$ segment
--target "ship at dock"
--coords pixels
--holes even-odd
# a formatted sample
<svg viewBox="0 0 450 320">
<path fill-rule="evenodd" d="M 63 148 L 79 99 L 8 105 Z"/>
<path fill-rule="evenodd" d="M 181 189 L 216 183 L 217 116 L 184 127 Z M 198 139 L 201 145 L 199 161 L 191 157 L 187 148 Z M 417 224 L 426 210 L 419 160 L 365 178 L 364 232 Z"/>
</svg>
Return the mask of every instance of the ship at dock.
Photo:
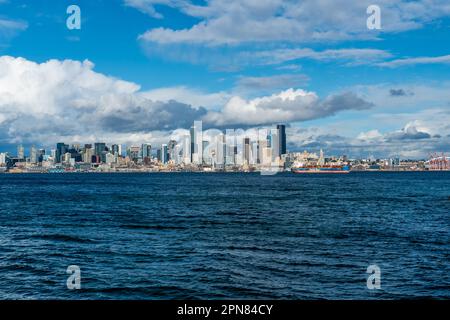
<svg viewBox="0 0 450 320">
<path fill-rule="evenodd" d="M 350 170 L 348 166 L 320 166 L 316 167 L 312 166 L 300 166 L 296 167 L 291 167 L 291 172 L 298 174 L 319 173 L 340 174 L 345 174 L 350 172 Z"/>
<path fill-rule="evenodd" d="M 325 160 L 324 155 L 322 150 L 320 150 L 320 156 L 317 162 L 315 163 L 295 162 L 291 168 L 291 172 L 298 174 L 313 174 L 317 173 L 332 174 L 346 174 L 350 172 L 350 168 L 347 164 L 331 163 L 326 163 Z"/>
</svg>

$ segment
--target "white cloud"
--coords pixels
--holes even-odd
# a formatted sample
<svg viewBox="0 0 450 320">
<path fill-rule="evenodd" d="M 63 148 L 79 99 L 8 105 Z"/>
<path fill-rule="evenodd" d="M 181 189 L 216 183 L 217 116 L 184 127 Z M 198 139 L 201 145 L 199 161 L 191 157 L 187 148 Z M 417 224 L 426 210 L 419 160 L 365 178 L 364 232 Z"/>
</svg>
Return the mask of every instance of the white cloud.
<svg viewBox="0 0 450 320">
<path fill-rule="evenodd" d="M 242 53 L 241 56 L 250 56 L 260 64 L 264 64 L 268 65 L 273 64 L 279 64 L 301 59 L 308 59 L 325 62 L 336 61 L 341 61 L 349 65 L 369 64 L 385 60 L 393 55 L 389 52 L 384 50 L 365 48 L 360 49 L 356 48 L 336 49 L 329 49 L 321 51 L 317 51 L 307 48 L 291 48 L 287 49 L 278 49 L 266 51 L 261 51 L 254 53 Z"/>
<path fill-rule="evenodd" d="M 279 74 L 277 75 L 268 76 L 260 77 L 256 77 L 244 76 L 239 78 L 236 85 L 236 90 L 245 92 L 250 91 L 261 91 L 268 90 L 272 91 L 287 88 L 299 87 L 305 85 L 309 81 L 309 77 L 303 74 Z"/>
<path fill-rule="evenodd" d="M 443 55 L 445 56 L 427 57 L 421 57 L 407 58 L 397 59 L 389 61 L 383 62 L 378 63 L 377 65 L 383 67 L 388 67 L 392 68 L 411 65 L 432 64 L 450 64 L 450 55 Z"/>
<path fill-rule="evenodd" d="M 216 126 L 235 125 L 256 125 L 271 124 L 279 122 L 290 122 L 303 121 L 331 116 L 341 111 L 348 110 L 361 110 L 371 108 L 372 104 L 358 97 L 351 93 L 345 93 L 328 97 L 321 101 L 315 92 L 309 92 L 299 89 L 289 89 L 276 94 L 260 98 L 250 100 L 246 100 L 240 97 L 234 97 L 224 106 L 223 110 L 216 112 L 210 112 L 202 118 L 206 122 Z"/>
<path fill-rule="evenodd" d="M 154 18 L 160 19 L 164 16 L 155 10 L 154 5 L 160 5 L 173 6 L 171 5 L 177 1 L 171 0 L 124 0 L 125 5 L 128 6 L 133 7 L 150 16 Z"/>
<path fill-rule="evenodd" d="M 350 119 L 337 117 L 319 128 L 310 127 L 314 122 L 303 123 L 300 128 L 293 126 L 287 129 L 291 150 L 307 149 L 313 151 L 322 147 L 329 153 L 344 153 L 355 156 L 371 154 L 382 155 L 424 155 L 436 151 L 450 150 L 450 91 L 448 82 L 432 85 L 403 84 L 354 87 L 344 92 L 320 98 L 315 92 L 297 89 L 290 89 L 274 94 L 252 99 L 239 96 L 230 97 L 229 93 L 204 93 L 184 87 L 164 88 L 143 92 L 138 84 L 118 79 L 94 71 L 94 66 L 90 61 L 52 60 L 40 64 L 21 58 L 2 56 L 0 62 L 0 144 L 19 143 L 53 146 L 58 141 L 87 143 L 98 141 L 125 143 L 135 143 L 148 142 L 158 144 L 187 133 L 186 129 L 196 120 L 203 119 L 205 127 L 253 128 L 281 122 L 288 123 L 324 118 L 345 111 L 356 111 Z M 372 101 L 376 106 L 375 112 L 364 111 L 373 106 Z M 392 96 L 392 88 L 397 94 Z"/>
<path fill-rule="evenodd" d="M 3 42 L 7 41 L 18 34 L 18 33 L 27 29 L 28 28 L 28 24 L 24 21 L 14 20 L 6 18 L 0 16 L 0 46 Z"/>
<path fill-rule="evenodd" d="M 302 1 L 276 0 L 220 0 L 208 1 L 203 5 L 195 5 L 188 1 L 160 1 L 146 0 L 136 1 L 126 0 L 127 4 L 142 10 L 147 10 L 153 17 L 156 13 L 154 4 L 165 4 L 177 9 L 187 15 L 200 19 L 198 23 L 189 28 L 181 29 L 157 28 L 148 31 L 141 36 L 143 40 L 158 43 L 181 43 L 217 45 L 222 44 L 234 44 L 246 42 L 265 42 L 282 41 L 289 42 L 322 41 L 337 41 L 342 40 L 375 38 L 378 34 L 366 28 L 366 8 L 374 2 L 370 0 L 353 1 L 339 0 L 327 0 L 323 1 L 309 0 Z M 421 27 L 425 24 L 437 19 L 450 15 L 450 6 L 448 2 L 443 0 L 423 0 L 414 2 L 403 0 L 380 0 L 376 3 L 382 8 L 382 32 L 395 32 L 409 30 Z"/>
<path fill-rule="evenodd" d="M 221 92 L 207 93 L 197 90 L 183 86 L 179 86 L 177 87 L 159 88 L 143 92 L 141 96 L 151 100 L 165 101 L 167 102 L 171 100 L 181 101 L 187 104 L 189 104 L 195 107 L 204 107 L 207 109 L 213 109 L 222 107 L 231 97 L 229 93 L 222 91 Z"/>
<path fill-rule="evenodd" d="M 152 132 L 166 132 L 180 128 L 187 128 L 196 120 L 203 119 L 206 127 L 227 125 L 234 126 L 242 125 L 247 126 L 280 122 L 299 121 L 329 116 L 343 110 L 369 108 L 370 104 L 350 93 L 330 97 L 321 100 L 314 92 L 290 89 L 273 95 L 250 100 L 224 92 L 214 93 L 204 93 L 183 87 L 157 89 L 143 92 L 138 84 L 114 78 L 94 71 L 94 64 L 87 60 L 82 62 L 70 60 L 52 60 L 42 63 L 37 63 L 21 58 L 2 56 L 0 60 L 0 133 L 3 143 L 31 142 L 52 144 L 60 140 L 73 141 L 83 137 L 91 140 L 108 138 L 120 140 L 125 140 L 131 137 L 149 139 Z"/>
<path fill-rule="evenodd" d="M 189 105 L 174 101 L 165 102 L 149 100 L 141 94 L 139 85 L 104 75 L 93 70 L 94 66 L 90 61 L 81 62 L 69 60 L 60 61 L 52 60 L 40 64 L 21 58 L 2 56 L 0 60 L 0 115 L 1 113 L 0 134 L 4 142 L 34 141 L 38 143 L 53 143 L 63 138 L 71 140 L 80 135 L 91 137 L 125 137 L 134 134 L 140 135 L 159 130 L 165 131 L 187 126 L 207 112 L 204 108 L 194 108 Z"/>
<path fill-rule="evenodd" d="M 372 130 L 366 132 L 363 132 L 358 135 L 357 139 L 362 140 L 370 140 L 377 139 L 382 137 L 382 134 L 376 129 Z"/>
</svg>

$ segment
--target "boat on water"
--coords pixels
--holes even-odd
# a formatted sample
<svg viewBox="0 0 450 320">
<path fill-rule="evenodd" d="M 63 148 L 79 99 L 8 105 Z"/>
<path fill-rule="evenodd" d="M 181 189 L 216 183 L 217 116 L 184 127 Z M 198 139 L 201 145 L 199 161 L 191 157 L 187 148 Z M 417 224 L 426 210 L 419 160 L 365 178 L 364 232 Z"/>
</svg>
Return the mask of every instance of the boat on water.
<svg viewBox="0 0 450 320">
<path fill-rule="evenodd" d="M 350 172 L 350 168 L 347 166 L 301 166 L 297 167 L 293 167 L 291 168 L 291 172 L 298 174 L 308 174 L 319 173 L 340 174 L 346 174 Z"/>
<path fill-rule="evenodd" d="M 348 165 L 335 163 L 333 164 L 327 164 L 324 155 L 323 150 L 320 150 L 320 155 L 318 161 L 312 164 L 307 162 L 295 162 L 291 168 L 291 172 L 299 174 L 320 173 L 345 174 L 350 172 L 350 168 Z"/>
</svg>

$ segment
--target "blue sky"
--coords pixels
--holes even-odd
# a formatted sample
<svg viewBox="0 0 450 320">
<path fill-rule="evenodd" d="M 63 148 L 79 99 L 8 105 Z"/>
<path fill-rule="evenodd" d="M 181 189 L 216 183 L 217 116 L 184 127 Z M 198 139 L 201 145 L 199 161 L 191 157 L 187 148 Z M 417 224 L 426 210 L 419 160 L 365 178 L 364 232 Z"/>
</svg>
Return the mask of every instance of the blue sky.
<svg viewBox="0 0 450 320">
<path fill-rule="evenodd" d="M 179 137 L 194 119 L 203 120 L 207 127 L 250 129 L 282 122 L 288 124 L 289 150 L 316 150 L 322 147 L 329 153 L 345 153 L 355 156 L 378 156 L 425 157 L 432 151 L 450 151 L 450 92 L 450 5 L 444 1 L 295 1 L 267 0 L 261 1 L 105 0 L 40 0 L 32 1 L 0 0 L 0 149 L 11 150 L 17 144 L 50 146 L 57 141 L 86 143 L 97 140 L 130 144 L 141 142 L 164 143 L 168 136 Z M 366 26 L 368 4 L 378 4 L 381 10 L 381 30 L 369 30 Z M 81 8 L 81 30 L 68 30 L 66 8 L 74 3 Z"/>
</svg>

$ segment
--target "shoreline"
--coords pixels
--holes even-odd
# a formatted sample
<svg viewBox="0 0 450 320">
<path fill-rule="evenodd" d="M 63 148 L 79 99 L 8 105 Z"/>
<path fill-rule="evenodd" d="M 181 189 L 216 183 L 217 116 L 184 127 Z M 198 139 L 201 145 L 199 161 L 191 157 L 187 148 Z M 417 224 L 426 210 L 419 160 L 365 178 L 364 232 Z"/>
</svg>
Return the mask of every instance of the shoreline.
<svg viewBox="0 0 450 320">
<path fill-rule="evenodd" d="M 56 174 L 131 174 L 129 173 L 138 174 L 177 174 L 184 173 L 207 174 L 259 174 L 263 175 L 261 171 L 73 171 L 51 172 L 26 172 L 28 171 L 20 172 L 0 172 L 0 175 L 5 174 L 5 175 L 38 174 L 47 174 L 51 175 Z M 422 172 L 450 172 L 450 170 L 350 170 L 347 174 L 356 173 L 399 173 Z M 319 173 L 313 173 L 295 174 L 289 170 L 285 170 L 272 174 L 273 175 L 288 173 L 296 175 L 339 175 L 336 173 L 321 172 Z"/>
</svg>

